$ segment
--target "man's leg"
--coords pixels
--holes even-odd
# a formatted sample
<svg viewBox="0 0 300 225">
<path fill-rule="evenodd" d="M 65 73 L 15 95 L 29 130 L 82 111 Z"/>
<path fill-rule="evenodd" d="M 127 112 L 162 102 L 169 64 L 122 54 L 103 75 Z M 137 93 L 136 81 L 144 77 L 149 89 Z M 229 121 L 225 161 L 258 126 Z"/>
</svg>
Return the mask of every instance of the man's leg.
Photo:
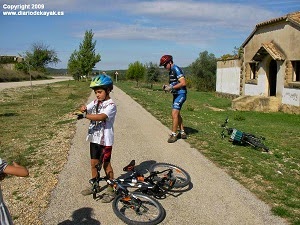
<svg viewBox="0 0 300 225">
<path fill-rule="evenodd" d="M 181 119 L 180 112 L 180 111 L 176 109 L 172 109 L 172 132 L 176 133 L 177 131 L 177 129 L 179 125 L 180 122 L 181 124 L 180 117 Z"/>
<path fill-rule="evenodd" d="M 180 112 L 179 110 L 178 119 L 178 127 L 181 131 L 184 130 L 182 117 L 181 116 Z"/>
</svg>

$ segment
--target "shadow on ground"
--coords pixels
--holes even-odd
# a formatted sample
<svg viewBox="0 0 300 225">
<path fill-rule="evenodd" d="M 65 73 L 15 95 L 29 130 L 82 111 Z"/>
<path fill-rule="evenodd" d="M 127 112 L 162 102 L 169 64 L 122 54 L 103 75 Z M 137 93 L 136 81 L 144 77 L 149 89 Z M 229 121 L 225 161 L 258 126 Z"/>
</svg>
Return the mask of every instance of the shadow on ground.
<svg viewBox="0 0 300 225">
<path fill-rule="evenodd" d="M 194 134 L 200 132 L 198 130 L 190 127 L 184 127 L 184 129 L 187 135 Z"/>
<path fill-rule="evenodd" d="M 66 220 L 58 224 L 59 225 L 98 225 L 102 224 L 98 221 L 92 218 L 93 214 L 93 210 L 92 208 L 84 207 L 86 208 L 81 208 L 77 210 L 74 211 L 72 215 L 72 220 Z"/>
</svg>

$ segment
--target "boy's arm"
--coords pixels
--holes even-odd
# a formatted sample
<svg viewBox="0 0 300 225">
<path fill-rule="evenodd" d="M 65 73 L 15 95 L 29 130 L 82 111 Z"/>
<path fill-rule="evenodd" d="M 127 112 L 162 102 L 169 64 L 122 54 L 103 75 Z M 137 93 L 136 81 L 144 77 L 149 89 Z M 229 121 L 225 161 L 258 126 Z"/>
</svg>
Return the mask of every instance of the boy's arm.
<svg viewBox="0 0 300 225">
<path fill-rule="evenodd" d="M 108 117 L 106 114 L 102 113 L 100 114 L 86 114 L 86 117 L 84 117 L 90 120 L 97 121 L 105 121 Z"/>
<path fill-rule="evenodd" d="M 15 162 L 14 161 L 12 165 L 7 165 L 3 172 L 6 174 L 13 175 L 21 177 L 25 177 L 29 175 L 29 173 L 27 169 L 27 168 L 24 167 L 20 165 Z"/>
</svg>

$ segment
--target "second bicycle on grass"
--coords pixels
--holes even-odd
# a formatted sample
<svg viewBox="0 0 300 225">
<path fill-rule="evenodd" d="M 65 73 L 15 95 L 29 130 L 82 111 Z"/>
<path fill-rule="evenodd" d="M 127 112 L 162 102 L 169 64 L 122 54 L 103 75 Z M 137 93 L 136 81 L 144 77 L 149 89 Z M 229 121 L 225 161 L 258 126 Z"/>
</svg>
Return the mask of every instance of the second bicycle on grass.
<svg viewBox="0 0 300 225">
<path fill-rule="evenodd" d="M 229 121 L 228 117 L 227 117 L 224 122 L 221 126 L 223 129 L 221 133 L 221 137 L 224 138 L 228 135 L 230 136 L 229 139 L 233 144 L 245 145 L 249 145 L 256 149 L 260 149 L 266 152 L 269 152 L 269 148 L 262 143 L 263 140 L 265 140 L 265 138 L 261 136 L 256 136 L 252 134 L 243 132 L 235 128 L 231 128 L 227 127 L 228 121 Z"/>
</svg>

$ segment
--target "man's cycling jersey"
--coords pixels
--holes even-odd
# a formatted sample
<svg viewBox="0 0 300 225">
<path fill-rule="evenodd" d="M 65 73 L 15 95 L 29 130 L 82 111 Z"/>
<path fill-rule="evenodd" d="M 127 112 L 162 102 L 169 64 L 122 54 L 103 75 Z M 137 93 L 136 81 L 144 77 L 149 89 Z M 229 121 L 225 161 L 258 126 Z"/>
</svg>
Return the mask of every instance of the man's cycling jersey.
<svg viewBox="0 0 300 225">
<path fill-rule="evenodd" d="M 174 86 L 179 83 L 179 79 L 183 77 L 185 77 L 181 68 L 174 64 L 171 69 L 169 73 L 169 84 L 173 86 Z M 187 90 L 185 86 L 178 89 L 173 89 L 172 92 L 174 94 L 186 94 L 187 92 Z"/>
</svg>

